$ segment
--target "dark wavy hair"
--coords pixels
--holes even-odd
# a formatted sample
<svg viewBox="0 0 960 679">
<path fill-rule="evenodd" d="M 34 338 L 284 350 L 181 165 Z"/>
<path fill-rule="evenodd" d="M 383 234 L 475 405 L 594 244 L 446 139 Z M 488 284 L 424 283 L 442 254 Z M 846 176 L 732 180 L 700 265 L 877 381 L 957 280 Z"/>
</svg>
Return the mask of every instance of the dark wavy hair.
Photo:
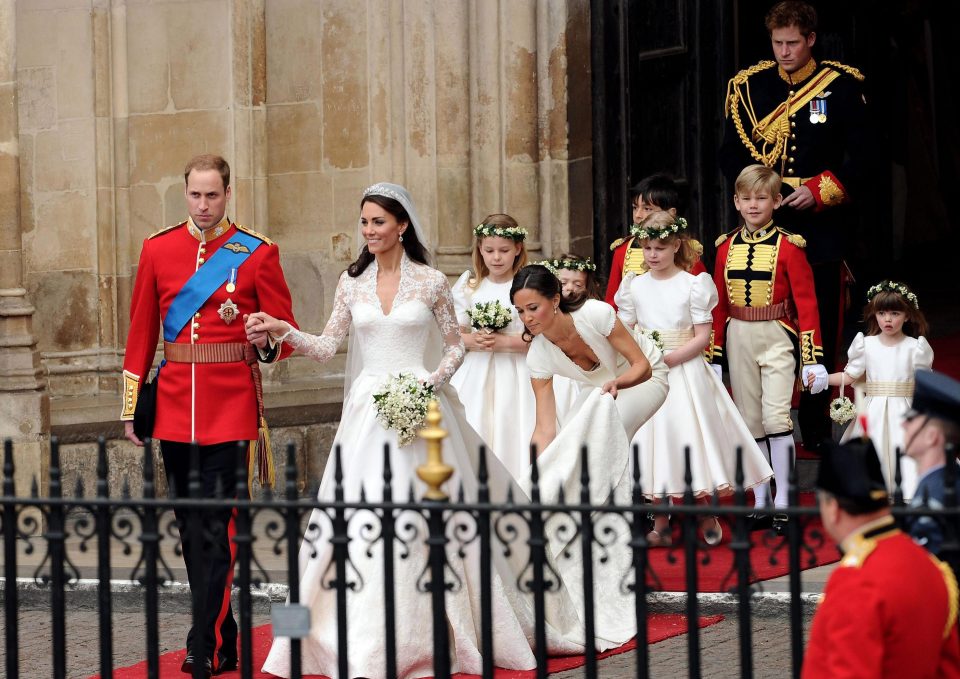
<svg viewBox="0 0 960 679">
<path fill-rule="evenodd" d="M 885 290 L 878 293 L 869 300 L 863 310 L 863 320 L 867 328 L 866 335 L 871 336 L 882 334 L 876 315 L 879 311 L 901 311 L 905 317 L 902 331 L 905 335 L 916 338 L 927 335 L 929 331 L 929 326 L 924 314 L 898 292 Z"/>
<path fill-rule="evenodd" d="M 371 202 L 379 206 L 394 217 L 400 223 L 410 224 L 410 218 L 406 210 L 400 202 L 392 198 L 377 194 L 371 194 L 363 197 L 360 204 L 361 210 L 365 203 Z M 417 236 L 415 229 L 409 228 L 404 231 L 403 239 L 401 243 L 406 253 L 412 260 L 426 265 L 430 265 L 428 252 Z M 359 277 L 375 258 L 364 243 L 357 259 L 347 269 L 348 276 Z"/>
<path fill-rule="evenodd" d="M 556 275 L 543 265 L 533 264 L 522 267 L 514 277 L 510 292 L 510 299 L 513 304 L 515 295 L 519 290 L 526 289 L 533 290 L 549 300 L 559 295 L 559 310 L 564 313 L 578 310 L 585 302 L 588 296 L 584 295 L 574 300 L 567 300 L 563 297 L 560 282 Z M 525 326 L 522 338 L 529 343 L 534 337 Z"/>
</svg>

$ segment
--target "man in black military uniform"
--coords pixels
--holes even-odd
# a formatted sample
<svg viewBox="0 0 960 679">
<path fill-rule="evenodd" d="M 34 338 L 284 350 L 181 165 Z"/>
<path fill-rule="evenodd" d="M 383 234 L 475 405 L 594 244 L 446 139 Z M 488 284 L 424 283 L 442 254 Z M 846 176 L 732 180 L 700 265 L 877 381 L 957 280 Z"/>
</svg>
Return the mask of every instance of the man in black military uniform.
<svg viewBox="0 0 960 679">
<path fill-rule="evenodd" d="M 806 253 L 814 273 L 823 341 L 823 362 L 828 371 L 834 371 L 844 311 L 842 301 L 847 272 L 843 259 L 857 224 L 850 203 L 861 190 L 867 146 L 864 99 L 861 90 L 862 75 L 857 69 L 831 61 L 817 62 L 811 54 L 816 40 L 817 15 L 813 7 L 803 2 L 788 0 L 773 6 L 765 19 L 776 61 L 764 61 L 741 71 L 729 81 L 725 106 L 726 124 L 720 155 L 722 169 L 731 184 L 745 166 L 760 162 L 782 175 L 784 200 L 775 215 L 776 224 L 805 237 L 807 244 Z M 800 427 L 805 447 L 815 449 L 831 432 L 827 413 L 828 391 L 815 396 L 805 392 L 801 398 Z"/>
<path fill-rule="evenodd" d="M 960 468 L 956 460 L 956 447 L 960 439 L 960 382 L 937 371 L 917 371 L 912 406 L 903 423 L 905 453 L 917 463 L 918 484 L 911 503 L 912 507 L 928 506 L 933 509 L 941 509 L 947 505 L 946 492 L 949 487 L 955 488 L 952 503 L 960 502 Z M 933 554 L 948 562 L 956 571 L 958 567 L 957 530 L 953 530 L 948 550 L 944 550 L 945 528 L 952 519 L 946 517 L 923 516 L 910 518 L 905 525 L 911 536 Z"/>
</svg>

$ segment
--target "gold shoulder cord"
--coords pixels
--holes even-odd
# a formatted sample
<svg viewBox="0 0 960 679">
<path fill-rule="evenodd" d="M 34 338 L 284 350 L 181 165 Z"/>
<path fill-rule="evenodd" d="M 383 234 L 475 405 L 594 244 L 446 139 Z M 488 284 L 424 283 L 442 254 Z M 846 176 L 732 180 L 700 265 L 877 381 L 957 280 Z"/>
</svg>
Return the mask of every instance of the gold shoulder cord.
<svg viewBox="0 0 960 679">
<path fill-rule="evenodd" d="M 748 80 L 750 76 L 775 66 L 775 61 L 765 60 L 741 71 L 728 82 L 728 88 L 725 103 L 729 117 L 731 117 L 739 138 L 749 152 L 753 159 L 768 167 L 773 167 L 777 160 L 783 156 L 786 144 L 787 134 L 778 134 L 772 149 L 768 148 L 769 142 L 764 142 L 762 150 L 758 150 L 756 146 L 745 131 L 739 112 L 739 102 L 743 101 L 751 126 L 755 129 L 758 121 L 751 100 Z M 745 96 L 739 91 L 742 84 L 745 89 Z M 789 120 L 789 110 L 785 118 Z"/>
<path fill-rule="evenodd" d="M 865 80 L 865 77 L 859 69 L 836 61 L 828 60 L 820 62 L 821 64 L 826 65 L 844 72 L 861 82 Z"/>
</svg>

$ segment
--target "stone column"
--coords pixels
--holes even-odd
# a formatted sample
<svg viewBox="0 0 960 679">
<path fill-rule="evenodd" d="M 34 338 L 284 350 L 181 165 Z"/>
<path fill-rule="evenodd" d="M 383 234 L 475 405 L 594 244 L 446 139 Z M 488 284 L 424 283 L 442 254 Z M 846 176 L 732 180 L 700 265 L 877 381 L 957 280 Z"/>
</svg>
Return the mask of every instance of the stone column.
<svg viewBox="0 0 960 679">
<path fill-rule="evenodd" d="M 20 215 L 20 184 L 16 58 L 16 0 L 0 0 L 0 439 L 11 438 L 14 442 L 18 494 L 25 495 L 30 491 L 29 483 L 34 478 L 43 483 L 47 459 L 43 445 L 44 433 L 49 430 L 49 401 L 41 368 L 37 342 L 32 330 L 34 308 L 27 297 L 23 278 Z"/>
</svg>

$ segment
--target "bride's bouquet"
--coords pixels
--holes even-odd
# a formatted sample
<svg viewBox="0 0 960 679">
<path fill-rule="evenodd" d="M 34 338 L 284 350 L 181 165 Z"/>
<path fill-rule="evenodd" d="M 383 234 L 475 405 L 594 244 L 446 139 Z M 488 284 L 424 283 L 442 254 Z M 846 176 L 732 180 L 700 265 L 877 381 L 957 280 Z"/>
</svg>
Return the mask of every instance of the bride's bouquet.
<svg viewBox="0 0 960 679">
<path fill-rule="evenodd" d="M 470 319 L 472 328 L 476 330 L 498 331 L 508 326 L 512 319 L 511 310 L 505 307 L 497 300 L 486 302 L 478 302 L 474 304 L 473 308 L 467 310 L 466 312 Z"/>
<path fill-rule="evenodd" d="M 378 421 L 387 429 L 394 429 L 397 433 L 399 447 L 405 447 L 415 440 L 418 432 L 424 425 L 429 401 L 434 398 L 434 388 L 419 381 L 411 374 L 403 373 L 387 380 L 378 392 L 373 395 Z"/>
</svg>

